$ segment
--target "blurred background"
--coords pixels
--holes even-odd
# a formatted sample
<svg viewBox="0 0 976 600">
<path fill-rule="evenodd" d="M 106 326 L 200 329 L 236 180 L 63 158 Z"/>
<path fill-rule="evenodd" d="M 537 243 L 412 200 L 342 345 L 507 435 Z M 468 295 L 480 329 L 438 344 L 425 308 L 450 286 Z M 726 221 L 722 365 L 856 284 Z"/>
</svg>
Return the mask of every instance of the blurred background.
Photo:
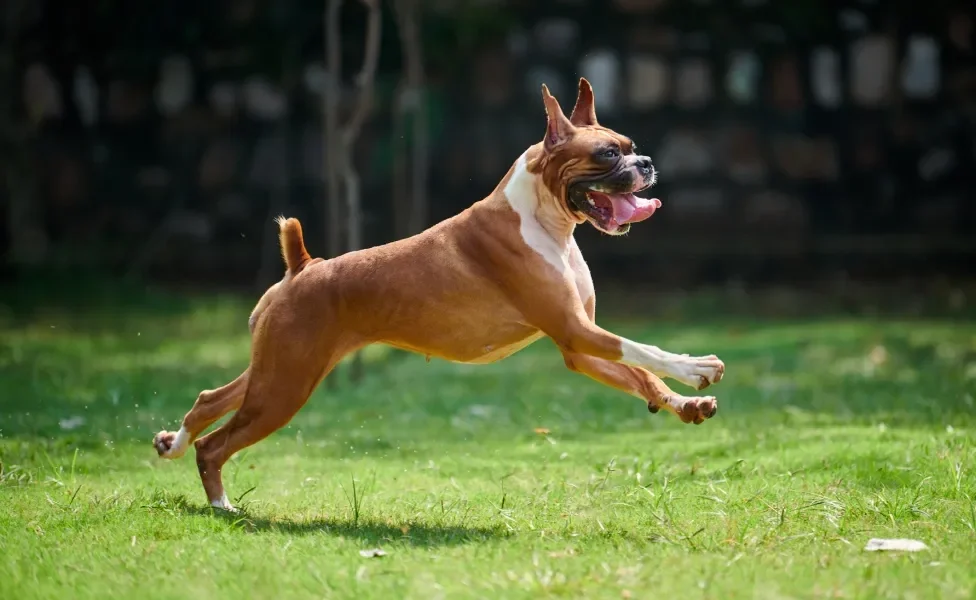
<svg viewBox="0 0 976 600">
<path fill-rule="evenodd" d="M 192 589 L 197 597 L 465 597 L 624 597 L 645 589 L 682 590 L 662 597 L 975 597 L 976 557 L 976 1 L 941 0 L 0 0 L 0 505 L 0 597 L 134 597 L 148 590 Z M 544 136 L 543 82 L 570 111 L 581 75 L 593 82 L 600 122 L 630 136 L 655 160 L 663 209 L 619 239 L 582 225 L 575 234 L 597 284 L 597 320 L 610 331 L 678 353 L 719 355 L 727 364 L 715 420 L 695 428 L 568 369 L 558 350 L 546 339 L 491 367 L 452 364 L 375 345 L 347 358 L 288 426 L 227 464 L 229 499 L 246 511 L 228 520 L 209 518 L 192 459 L 159 461 L 149 442 L 158 430 L 176 430 L 196 397 L 237 377 L 250 359 L 249 313 L 265 288 L 283 276 L 274 216 L 299 216 L 311 254 L 324 257 L 409 236 L 487 196 L 521 153 Z M 932 550 L 911 559 L 861 552 L 869 537 L 922 539 Z M 386 548 L 391 558 L 364 558 L 365 548 Z"/>
<path fill-rule="evenodd" d="M 325 256 L 405 237 L 457 212 L 488 194 L 524 148 L 542 138 L 545 122 L 539 87 L 544 81 L 569 111 L 580 75 L 594 83 L 600 122 L 630 135 L 656 160 L 664 209 L 623 239 L 612 239 L 582 227 L 577 236 L 599 284 L 630 289 L 642 285 L 687 289 L 703 287 L 898 285 L 913 291 L 950 290 L 971 278 L 976 250 L 976 65 L 973 3 L 949 1 L 811 0 L 240 0 L 141 2 L 116 0 L 5 0 L 0 7 L 0 265 L 0 280 L 7 289 L 42 273 L 121 277 L 198 289 L 260 289 L 282 276 L 272 217 L 280 213 L 301 217 L 311 254 Z"/>
</svg>

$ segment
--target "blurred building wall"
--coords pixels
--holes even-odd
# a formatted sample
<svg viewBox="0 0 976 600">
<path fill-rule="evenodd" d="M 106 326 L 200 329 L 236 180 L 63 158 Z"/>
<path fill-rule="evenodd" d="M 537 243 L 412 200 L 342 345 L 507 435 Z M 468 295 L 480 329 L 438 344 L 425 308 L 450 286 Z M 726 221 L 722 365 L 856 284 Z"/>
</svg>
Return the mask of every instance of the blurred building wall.
<svg viewBox="0 0 976 600">
<path fill-rule="evenodd" d="M 431 145 L 428 224 L 451 215 L 488 194 L 522 150 L 542 137 L 545 119 L 538 88 L 545 81 L 567 110 L 573 105 L 577 77 L 584 74 L 595 86 L 600 122 L 632 136 L 657 164 L 664 208 L 622 240 L 580 231 L 580 244 L 602 277 L 674 279 L 689 283 L 737 278 L 783 281 L 840 271 L 859 276 L 897 276 L 908 271 L 965 274 L 976 253 L 976 61 L 973 7 L 964 3 L 790 0 L 686 0 L 496 1 L 426 2 L 423 25 Z M 13 90 L 4 117 L 1 249 L 7 262 L 20 223 L 30 223 L 23 260 L 34 265 L 76 264 L 192 281 L 249 282 L 275 248 L 267 243 L 274 213 L 301 216 L 313 255 L 326 252 L 320 95 L 330 76 L 323 67 L 322 1 L 301 0 L 143 3 L 118 0 L 9 0 L 4 9 L 6 84 Z M 405 148 L 391 113 L 403 66 L 396 25 L 387 5 L 376 104 L 354 155 L 364 182 L 365 242 L 378 244 L 394 238 L 394 155 Z M 364 10 L 350 0 L 343 12 L 343 82 L 348 92 L 362 57 Z M 13 196 L 26 188 L 32 199 L 28 218 Z"/>
</svg>

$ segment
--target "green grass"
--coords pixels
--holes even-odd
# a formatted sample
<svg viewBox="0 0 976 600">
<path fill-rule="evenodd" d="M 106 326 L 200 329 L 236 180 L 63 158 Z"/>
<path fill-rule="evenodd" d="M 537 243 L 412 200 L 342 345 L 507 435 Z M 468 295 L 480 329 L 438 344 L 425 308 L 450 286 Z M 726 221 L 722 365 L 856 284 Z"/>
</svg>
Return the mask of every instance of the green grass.
<svg viewBox="0 0 976 600">
<path fill-rule="evenodd" d="M 971 323 L 821 319 L 814 322 L 606 322 L 616 331 L 676 352 L 717 353 L 727 364 L 727 378 L 713 390 L 721 403 L 717 417 L 696 428 L 662 412 L 651 416 L 640 402 L 567 371 L 548 340 L 494 366 L 464 366 L 375 351 L 365 382 L 319 390 L 290 426 L 239 455 L 224 470 L 229 496 L 244 509 L 234 517 L 208 509 L 191 454 L 174 462 L 159 460 L 149 442 L 156 430 L 175 427 L 200 390 L 226 383 L 247 365 L 249 303 L 225 299 L 184 302 L 174 309 L 34 313 L 0 328 L 0 598 L 279 598 L 302 597 L 452 598 L 971 598 L 976 592 L 976 406 L 976 326 Z M 862 549 L 870 537 L 909 537 L 925 541 L 931 550 L 916 554 L 867 553 Z M 359 551 L 382 547 L 387 556 L 364 559 Z"/>
</svg>

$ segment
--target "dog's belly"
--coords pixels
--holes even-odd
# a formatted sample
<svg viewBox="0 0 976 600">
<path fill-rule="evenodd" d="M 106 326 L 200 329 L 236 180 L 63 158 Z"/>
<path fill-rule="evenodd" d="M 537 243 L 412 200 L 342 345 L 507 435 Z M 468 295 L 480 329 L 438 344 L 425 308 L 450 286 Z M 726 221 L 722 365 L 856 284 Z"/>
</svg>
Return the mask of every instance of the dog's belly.
<svg viewBox="0 0 976 600">
<path fill-rule="evenodd" d="M 435 329 L 428 329 L 424 340 L 392 339 L 383 340 L 383 343 L 428 356 L 433 356 L 453 362 L 471 364 L 488 364 L 508 357 L 543 337 L 543 333 L 533 327 L 517 322 L 489 322 L 476 323 L 451 323 Z"/>
<path fill-rule="evenodd" d="M 482 355 L 464 360 L 456 360 L 453 362 L 459 362 L 471 364 L 487 364 L 501 360 L 523 349 L 543 337 L 543 333 L 535 329 L 535 333 L 529 335 L 515 342 L 504 344 L 486 344 L 480 348 Z"/>
</svg>

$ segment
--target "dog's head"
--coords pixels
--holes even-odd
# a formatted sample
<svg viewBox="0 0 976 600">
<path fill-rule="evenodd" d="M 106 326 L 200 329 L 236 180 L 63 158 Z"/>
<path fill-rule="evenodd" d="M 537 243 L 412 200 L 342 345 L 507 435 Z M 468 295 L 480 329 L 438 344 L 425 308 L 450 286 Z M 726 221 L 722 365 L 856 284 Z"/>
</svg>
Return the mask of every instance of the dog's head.
<svg viewBox="0 0 976 600">
<path fill-rule="evenodd" d="M 649 157 L 638 154 L 636 146 L 631 139 L 597 123 L 592 87 L 587 80 L 581 78 L 575 107 L 569 119 L 564 115 L 558 102 L 543 84 L 542 91 L 548 122 L 542 149 L 532 170 L 540 174 L 551 195 L 577 223 L 588 221 L 600 231 L 613 235 L 628 233 L 631 224 L 649 218 L 661 204 L 657 198 L 648 199 L 635 196 L 656 183 L 656 172 Z"/>
</svg>

